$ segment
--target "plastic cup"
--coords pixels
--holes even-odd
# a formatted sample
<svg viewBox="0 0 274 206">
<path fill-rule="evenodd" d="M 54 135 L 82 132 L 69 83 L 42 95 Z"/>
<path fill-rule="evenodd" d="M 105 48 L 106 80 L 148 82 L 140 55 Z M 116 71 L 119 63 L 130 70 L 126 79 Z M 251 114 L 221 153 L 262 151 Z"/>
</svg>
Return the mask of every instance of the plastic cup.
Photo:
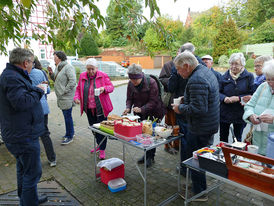
<svg viewBox="0 0 274 206">
<path fill-rule="evenodd" d="M 40 84 L 42 85 L 44 89 L 44 92 L 46 95 L 47 91 L 47 86 L 49 85 L 45 84 Z"/>
<path fill-rule="evenodd" d="M 100 94 L 100 88 L 96 88 L 94 91 L 95 96 L 99 96 Z"/>
<path fill-rule="evenodd" d="M 181 101 L 181 98 L 174 98 L 173 102 L 175 105 L 179 105 Z"/>
<path fill-rule="evenodd" d="M 247 148 L 248 152 L 255 154 L 259 153 L 258 152 L 258 146 L 254 145 L 248 145 Z"/>
</svg>

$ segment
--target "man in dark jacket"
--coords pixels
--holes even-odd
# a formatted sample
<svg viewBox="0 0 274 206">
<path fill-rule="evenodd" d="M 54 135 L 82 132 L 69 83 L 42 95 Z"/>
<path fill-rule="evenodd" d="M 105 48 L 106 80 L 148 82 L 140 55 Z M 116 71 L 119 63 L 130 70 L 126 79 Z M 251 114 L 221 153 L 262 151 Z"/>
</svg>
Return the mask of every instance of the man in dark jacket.
<svg viewBox="0 0 274 206">
<path fill-rule="evenodd" d="M 39 84 L 37 87 L 33 86 L 31 81 L 28 75 L 33 67 L 34 56 L 28 49 L 16 48 L 10 53 L 9 62 L 7 65 L 0 78 L 0 118 L 3 141 L 4 141 L 7 148 L 16 158 L 18 195 L 20 199 L 20 205 L 25 206 L 35 206 L 47 200 L 46 196 L 38 200 L 37 185 L 42 173 L 40 158 L 40 152 L 39 137 L 44 133 L 44 125 L 43 112 L 40 100 L 44 93 L 43 87 Z"/>
<path fill-rule="evenodd" d="M 218 82 L 216 78 L 209 69 L 199 64 L 197 60 L 193 54 L 187 51 L 185 51 L 176 57 L 174 61 L 177 71 L 184 79 L 188 79 L 184 95 L 184 103 L 177 105 L 172 105 L 175 112 L 186 116 L 188 124 L 188 130 L 187 140 L 188 148 L 187 153 L 188 157 L 192 157 L 192 152 L 206 146 L 210 146 L 213 142 L 214 134 L 218 131 L 219 121 L 219 89 Z M 192 189 L 195 195 L 206 189 L 206 180 L 205 175 L 194 170 L 191 171 L 192 185 L 193 185 Z M 199 199 L 201 201 L 206 201 L 207 197 L 205 196 Z"/>
<path fill-rule="evenodd" d="M 213 59 L 210 55 L 206 55 L 201 58 L 204 63 L 206 64 L 207 68 L 211 70 L 216 77 L 219 83 L 219 85 L 222 79 L 222 74 L 216 71 L 212 68 L 213 64 Z"/>
<path fill-rule="evenodd" d="M 159 92 L 158 88 L 157 83 L 154 79 L 150 77 L 149 84 L 147 76 L 143 73 L 140 65 L 132 64 L 128 69 L 128 75 L 130 80 L 128 84 L 127 91 L 126 109 L 123 114 L 125 115 L 131 112 L 131 109 L 136 115 L 140 116 L 140 120 L 146 120 L 149 116 L 151 120 L 154 117 L 160 120 L 164 117 L 165 109 L 159 97 Z M 152 149 L 147 152 L 146 167 L 150 167 L 154 161 L 154 157 L 155 155 L 156 149 Z M 138 160 L 139 165 L 140 164 L 144 163 L 144 157 Z"/>
</svg>

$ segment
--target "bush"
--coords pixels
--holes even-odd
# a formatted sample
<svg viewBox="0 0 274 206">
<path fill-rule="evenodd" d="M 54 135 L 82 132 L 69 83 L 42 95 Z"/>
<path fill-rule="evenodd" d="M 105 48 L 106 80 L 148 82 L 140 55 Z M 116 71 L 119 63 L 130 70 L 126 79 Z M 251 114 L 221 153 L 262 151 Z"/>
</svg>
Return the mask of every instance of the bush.
<svg viewBox="0 0 274 206">
<path fill-rule="evenodd" d="M 87 34 L 89 33 L 85 34 L 83 38 L 81 39 L 80 44 L 79 56 L 81 57 L 85 56 L 89 56 L 98 55 L 99 53 L 98 47 L 96 43 L 92 37 L 91 34 Z"/>
<path fill-rule="evenodd" d="M 226 55 L 222 55 L 222 57 L 221 55 L 218 61 L 218 65 L 221 67 L 227 67 L 228 69 L 229 65 L 228 63 L 229 59 Z"/>
<path fill-rule="evenodd" d="M 79 67 L 75 67 L 76 76 L 77 82 L 79 81 L 79 77 L 81 73 L 81 69 Z"/>
<path fill-rule="evenodd" d="M 253 69 L 254 67 L 254 59 L 250 58 L 252 59 L 248 59 L 246 62 L 245 68 L 248 69 Z"/>
</svg>

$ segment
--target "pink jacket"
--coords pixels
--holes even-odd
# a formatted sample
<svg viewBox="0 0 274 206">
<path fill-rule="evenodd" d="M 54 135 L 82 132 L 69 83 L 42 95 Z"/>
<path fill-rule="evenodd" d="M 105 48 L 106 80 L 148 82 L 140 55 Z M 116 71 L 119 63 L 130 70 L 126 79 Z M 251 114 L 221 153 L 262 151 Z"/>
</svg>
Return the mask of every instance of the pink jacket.
<svg viewBox="0 0 274 206">
<path fill-rule="evenodd" d="M 110 79 L 107 74 L 101 71 L 97 70 L 95 81 L 96 88 L 104 87 L 104 92 L 99 95 L 99 97 L 104 114 L 105 117 L 107 117 L 109 113 L 113 110 L 113 108 L 109 95 L 109 93 L 113 92 L 114 88 L 113 84 L 111 83 Z M 75 100 L 76 99 L 80 100 L 81 114 L 82 116 L 83 112 L 83 98 L 84 86 L 85 82 L 88 78 L 87 76 L 87 72 L 84 72 L 80 74 L 79 81 L 75 92 L 74 99 Z"/>
</svg>

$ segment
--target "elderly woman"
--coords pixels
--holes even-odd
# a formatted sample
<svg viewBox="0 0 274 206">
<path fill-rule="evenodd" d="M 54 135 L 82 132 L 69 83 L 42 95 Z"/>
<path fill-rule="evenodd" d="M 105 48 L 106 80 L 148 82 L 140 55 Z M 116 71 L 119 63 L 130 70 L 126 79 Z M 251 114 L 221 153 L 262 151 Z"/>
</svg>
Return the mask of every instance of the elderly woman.
<svg viewBox="0 0 274 206">
<path fill-rule="evenodd" d="M 136 115 L 140 116 L 140 120 L 145 120 L 149 117 L 154 117 L 159 119 L 159 120 L 163 118 L 165 109 L 162 102 L 159 98 L 159 93 L 157 83 L 153 78 L 149 77 L 149 75 L 144 75 L 141 66 L 136 64 L 132 64 L 128 69 L 128 75 L 130 80 L 127 87 L 127 93 L 126 108 L 123 114 L 125 115 L 131 112 L 131 109 Z M 156 149 L 152 149 L 147 152 L 147 156 L 146 167 L 150 167 L 154 161 L 154 157 L 155 155 Z M 144 163 L 144 157 L 138 160 L 139 165 L 140 164 Z"/>
<path fill-rule="evenodd" d="M 244 107 L 245 112 L 244 113 L 243 118 L 246 122 L 250 122 L 254 125 L 258 125 L 261 123 L 267 123 L 269 127 L 262 129 L 259 127 L 255 127 L 253 134 L 253 144 L 259 146 L 259 154 L 265 155 L 266 153 L 267 137 L 270 132 L 274 132 L 274 60 L 271 60 L 264 63 L 263 72 L 266 78 L 266 82 L 263 83 L 259 86 L 249 102 Z"/>
<path fill-rule="evenodd" d="M 89 126 L 107 119 L 108 114 L 113 110 L 113 107 L 109 95 L 109 93 L 113 92 L 114 88 L 107 74 L 103 72 L 98 70 L 97 60 L 93 58 L 89 58 L 86 62 L 86 67 L 87 71 L 80 74 L 79 80 L 74 97 L 74 101 L 76 104 L 80 104 L 81 110 L 81 116 L 85 112 L 88 118 Z M 97 144 L 101 146 L 99 148 L 97 145 L 96 152 L 99 150 L 99 159 L 105 159 L 105 150 L 107 142 L 107 138 L 102 143 L 104 136 L 103 135 L 96 133 L 95 136 Z M 95 94 L 95 89 L 99 89 L 99 95 Z M 89 152 L 94 153 L 94 149 Z"/>
<path fill-rule="evenodd" d="M 243 53 L 235 53 L 231 55 L 229 61 L 230 67 L 228 71 L 224 74 L 221 82 L 219 82 L 220 86 L 220 140 L 228 143 L 229 129 L 230 125 L 233 124 L 234 133 L 237 139 L 237 141 L 241 141 L 242 134 L 243 130 L 246 125 L 242 118 L 243 112 L 244 114 L 244 109 L 240 102 L 241 102 L 241 98 L 247 95 L 252 95 L 254 78 L 252 73 L 249 72 L 244 68 L 245 64 L 245 59 Z"/>
<path fill-rule="evenodd" d="M 66 54 L 62 51 L 55 51 L 54 54 L 54 61 L 56 65 L 56 68 L 54 73 L 52 69 L 53 68 L 49 67 L 48 66 L 49 75 L 50 73 L 50 78 L 55 82 L 54 85 L 55 92 L 57 99 L 57 104 L 58 106 L 62 111 L 64 117 L 66 130 L 65 136 L 63 136 L 63 140 L 61 144 L 64 145 L 71 143 L 73 141 L 74 133 L 74 128 L 72 116 L 73 98 L 75 90 L 76 82 L 76 76 L 74 67 L 69 64 L 68 63 Z"/>
</svg>

